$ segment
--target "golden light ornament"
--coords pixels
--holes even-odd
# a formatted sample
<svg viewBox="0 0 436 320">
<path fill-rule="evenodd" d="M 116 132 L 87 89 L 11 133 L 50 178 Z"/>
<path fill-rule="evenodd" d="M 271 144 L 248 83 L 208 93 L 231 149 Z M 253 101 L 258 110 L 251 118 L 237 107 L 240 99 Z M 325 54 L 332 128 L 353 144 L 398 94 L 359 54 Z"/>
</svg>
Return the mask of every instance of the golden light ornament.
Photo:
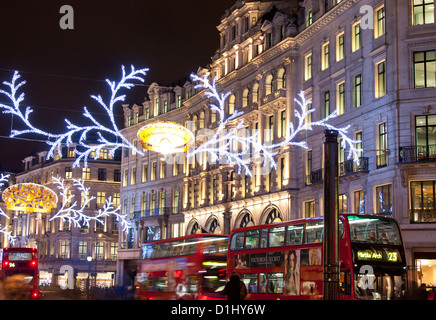
<svg viewBox="0 0 436 320">
<path fill-rule="evenodd" d="M 192 132 L 183 126 L 174 122 L 162 121 L 158 121 L 146 125 L 140 128 L 137 133 L 137 137 L 144 149 L 151 150 L 164 154 L 182 152 L 186 152 L 188 148 L 188 145 L 194 141 L 194 136 Z"/>
<path fill-rule="evenodd" d="M 4 190 L 2 194 L 2 198 L 8 209 L 19 211 L 24 211 L 27 213 L 37 212 L 46 213 L 50 212 L 57 204 L 58 198 L 55 192 L 48 188 L 42 185 L 31 183 L 18 183 L 20 184 L 13 185 Z"/>
</svg>

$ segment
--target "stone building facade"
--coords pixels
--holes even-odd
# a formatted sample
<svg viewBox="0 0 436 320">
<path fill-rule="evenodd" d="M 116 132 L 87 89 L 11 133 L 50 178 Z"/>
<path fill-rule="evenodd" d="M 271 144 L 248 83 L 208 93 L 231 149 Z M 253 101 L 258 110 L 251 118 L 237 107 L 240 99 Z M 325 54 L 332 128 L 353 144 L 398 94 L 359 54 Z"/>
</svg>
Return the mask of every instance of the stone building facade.
<svg viewBox="0 0 436 320">
<path fill-rule="evenodd" d="M 88 196 L 94 198 L 84 210 L 85 215 L 94 216 L 98 210 L 102 208 L 107 198 L 112 197 L 114 206 L 120 206 L 120 155 L 112 156 L 104 149 L 97 160 L 89 159 L 87 168 L 72 166 L 77 157 L 74 152 L 75 145 L 62 148 L 62 156 L 56 155 L 54 159 L 46 160 L 47 151 L 32 154 L 23 160 L 24 170 L 16 175 L 16 183 L 33 183 L 40 184 L 49 188 L 57 193 L 58 199 L 57 207 L 48 213 L 28 213 L 21 211 L 14 211 L 12 221 L 15 240 L 13 246 L 37 248 L 38 252 L 40 279 L 40 285 L 59 285 L 64 288 L 74 286 L 85 291 L 88 275 L 91 286 L 108 287 L 115 285 L 115 277 L 118 246 L 118 225 L 114 218 L 105 218 L 104 225 L 91 220 L 88 227 L 84 224 L 76 226 L 69 222 L 62 219 L 52 219 L 62 204 L 62 198 L 59 193 L 59 189 L 53 178 L 57 177 L 64 180 L 64 185 L 69 188 L 68 195 L 74 196 L 70 204 L 77 202 L 80 207 L 84 200 L 83 193 L 74 184 L 73 179 L 84 181 L 84 187 L 89 188 Z M 88 261 L 89 256 L 92 260 Z"/>
<path fill-rule="evenodd" d="M 199 74 L 217 78 L 217 85 L 222 92 L 232 92 L 227 101 L 227 112 L 242 111 L 246 130 L 259 130 L 261 143 L 280 142 L 290 135 L 289 123 L 294 123 L 297 106 L 295 99 L 301 91 L 312 101 L 312 121 L 321 120 L 336 110 L 337 116 L 329 122 L 337 127 L 349 126 L 349 135 L 361 141 L 360 165 L 347 158 L 347 149 L 339 149 L 339 203 L 341 212 L 372 213 L 393 216 L 400 223 L 406 248 L 411 280 L 436 285 L 434 267 L 436 260 L 436 211 L 435 207 L 436 169 L 435 55 L 436 49 L 435 12 L 433 0 L 307 0 L 302 1 L 238 1 L 225 13 L 217 27 L 220 36 L 219 47 L 208 67 L 198 69 Z M 120 253 L 119 273 L 125 272 L 124 264 L 139 258 L 140 243 L 156 238 L 172 237 L 199 232 L 219 232 L 227 234 L 235 227 L 323 215 L 323 129 L 314 128 L 297 136 L 297 141 L 307 141 L 308 150 L 292 146 L 283 146 L 276 157 L 277 170 L 251 177 L 237 173 L 236 167 L 229 164 L 202 163 L 173 165 L 164 163 L 157 154 L 147 151 L 145 157 L 124 154 L 122 161 L 123 180 L 120 200 L 136 225 L 122 242 L 125 247 Z M 218 117 L 209 108 L 211 102 L 201 90 L 194 90 L 190 80 L 182 86 L 163 88 L 154 83 L 148 91 L 149 98 L 142 105 L 124 106 L 126 126 L 122 133 L 136 143 L 136 133 L 141 126 L 156 120 L 168 120 L 191 126 L 195 132 L 203 128 L 216 129 Z M 163 209 L 157 214 L 150 214 L 155 208 Z"/>
</svg>

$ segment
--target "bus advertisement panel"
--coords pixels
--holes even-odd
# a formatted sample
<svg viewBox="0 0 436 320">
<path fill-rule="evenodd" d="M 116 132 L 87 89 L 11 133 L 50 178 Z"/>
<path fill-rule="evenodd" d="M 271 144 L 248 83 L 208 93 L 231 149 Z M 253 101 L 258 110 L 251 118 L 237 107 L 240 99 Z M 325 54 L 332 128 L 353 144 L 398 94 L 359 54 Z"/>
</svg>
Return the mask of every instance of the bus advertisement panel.
<svg viewBox="0 0 436 320">
<path fill-rule="evenodd" d="M 227 275 L 237 271 L 246 285 L 249 293 L 246 299 L 323 299 L 323 257 L 322 253 L 323 227 L 322 217 L 317 217 L 273 224 L 234 229 L 231 233 L 229 246 Z M 369 215 L 341 214 L 339 226 L 340 283 L 339 287 L 341 299 L 399 299 L 405 294 L 406 280 L 406 261 L 399 228 L 394 219 Z"/>
</svg>

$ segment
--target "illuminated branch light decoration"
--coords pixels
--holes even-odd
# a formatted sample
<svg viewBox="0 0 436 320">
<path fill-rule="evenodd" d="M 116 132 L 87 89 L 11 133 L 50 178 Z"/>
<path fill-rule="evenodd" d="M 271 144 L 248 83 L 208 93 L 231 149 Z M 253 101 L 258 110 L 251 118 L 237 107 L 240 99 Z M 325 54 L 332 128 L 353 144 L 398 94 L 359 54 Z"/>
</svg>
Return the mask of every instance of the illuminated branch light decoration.
<svg viewBox="0 0 436 320">
<path fill-rule="evenodd" d="M 329 130 L 333 130 L 338 131 L 339 136 L 342 138 L 341 143 L 344 150 L 348 147 L 348 152 L 347 159 L 353 159 L 358 164 L 360 160 L 359 155 L 363 150 L 356 147 L 362 141 L 352 139 L 347 136 L 348 129 L 351 127 L 349 125 L 343 128 L 338 128 L 328 123 L 328 121 L 338 116 L 336 110 L 324 119 L 314 122 L 307 122 L 308 116 L 316 110 L 313 108 L 309 108 L 312 102 L 305 99 L 305 96 L 303 90 L 298 95 L 300 99 L 295 98 L 294 100 L 298 105 L 302 111 L 295 109 L 295 115 L 298 121 L 297 127 L 295 129 L 292 121 L 289 125 L 290 129 L 290 133 L 289 137 L 280 143 L 270 145 L 266 147 L 273 149 L 286 145 L 293 145 L 301 147 L 305 149 L 309 148 L 306 141 L 294 142 L 299 133 L 306 131 L 312 131 L 314 127 L 324 127 Z"/>
<path fill-rule="evenodd" d="M 193 150 L 189 150 L 187 156 L 189 158 L 204 153 L 206 153 L 211 156 L 211 161 L 217 161 L 220 157 L 224 157 L 228 163 L 234 163 L 238 166 L 238 175 L 245 169 L 245 174 L 251 177 L 252 173 L 249 165 L 253 159 L 261 160 L 263 167 L 269 165 L 271 169 L 278 169 L 274 157 L 275 153 L 271 152 L 272 149 L 259 143 L 258 131 L 250 136 L 245 136 L 238 134 L 244 127 L 244 119 L 242 119 L 236 124 L 234 128 L 227 130 L 228 124 L 243 114 L 243 112 L 235 110 L 232 114 L 226 117 L 225 106 L 225 101 L 231 93 L 222 94 L 218 93 L 216 86 L 216 77 L 210 84 L 207 77 L 202 78 L 192 73 L 191 78 L 195 81 L 201 82 L 195 88 L 204 88 L 208 90 L 205 93 L 206 97 L 215 99 L 219 105 L 211 104 L 210 109 L 217 112 L 219 116 L 219 123 L 218 127 L 210 137 L 205 137 L 206 141 Z M 235 142 L 241 145 L 241 152 L 235 152 L 231 149 Z M 249 155 L 250 146 L 252 147 L 251 156 Z"/>
<path fill-rule="evenodd" d="M 90 202 L 96 198 L 94 197 L 89 197 L 89 187 L 85 187 L 84 181 L 80 180 L 72 179 L 74 185 L 81 193 L 81 204 L 79 205 L 77 201 L 73 201 L 75 197 L 72 193 L 68 192 L 71 188 L 65 185 L 64 179 L 53 177 L 54 184 L 56 185 L 59 190 L 60 197 L 62 202 L 60 209 L 50 218 L 50 221 L 60 218 L 71 223 L 77 227 L 89 226 L 89 222 L 92 221 L 104 225 L 104 218 L 108 217 L 112 215 L 116 217 L 116 221 L 120 223 L 122 231 L 126 231 L 130 226 L 130 222 L 127 220 L 125 215 L 119 213 L 120 207 L 119 205 L 115 208 L 111 197 L 105 200 L 104 206 L 93 216 L 87 215 L 85 212 L 89 207 Z"/>
<path fill-rule="evenodd" d="M 306 121 L 308 115 L 316 110 L 307 108 L 311 102 L 306 100 L 302 91 L 299 95 L 300 99 L 294 99 L 301 110 L 295 110 L 295 115 L 298 121 L 297 126 L 292 123 L 289 124 L 290 132 L 289 137 L 283 141 L 276 144 L 261 144 L 258 131 L 248 137 L 237 133 L 244 128 L 244 119 L 236 120 L 244 113 L 236 110 L 230 115 L 226 115 L 225 108 L 225 102 L 231 93 L 219 94 L 216 85 L 216 77 L 210 84 L 207 76 L 203 78 L 196 75 L 191 75 L 192 80 L 200 82 L 195 88 L 202 87 L 206 89 L 205 93 L 206 97 L 215 99 L 219 104 L 210 104 L 210 109 L 217 112 L 219 116 L 219 126 L 210 135 L 196 141 L 201 143 L 196 147 L 188 148 L 187 157 L 191 158 L 197 155 L 208 154 L 212 162 L 224 158 L 227 163 L 236 164 L 240 175 L 243 168 L 246 175 L 253 176 L 249 165 L 262 163 L 262 168 L 277 169 L 277 165 L 274 156 L 278 154 L 274 150 L 286 145 L 293 145 L 307 149 L 307 141 L 295 141 L 299 133 L 310 130 L 316 126 L 337 131 L 342 138 L 343 145 L 349 148 L 348 160 L 353 156 L 355 161 L 359 161 L 358 155 L 361 150 L 355 147 L 360 142 L 346 136 L 349 126 L 342 128 L 337 128 L 327 122 L 336 116 L 336 112 L 317 122 Z M 32 125 L 29 119 L 29 114 L 33 111 L 30 107 L 26 108 L 24 114 L 20 108 L 20 104 L 24 99 L 24 93 L 19 94 L 17 99 L 18 90 L 24 85 L 26 81 L 17 82 L 21 76 L 15 71 L 11 82 L 2 82 L 10 88 L 9 92 L 2 90 L 0 92 L 11 100 L 12 106 L 0 103 L 3 113 L 9 113 L 20 118 L 28 128 L 24 130 L 12 130 L 10 137 L 14 137 L 30 133 L 44 136 L 51 147 L 47 155 L 47 159 L 53 158 L 56 151 L 60 155 L 62 145 L 69 145 L 73 143 L 73 135 L 80 134 L 78 146 L 84 147 L 84 151 L 76 150 L 77 158 L 72 167 L 80 166 L 82 160 L 87 167 L 87 160 L 93 153 L 96 160 L 99 156 L 102 149 L 109 150 L 109 155 L 113 155 L 118 148 L 130 149 L 143 156 L 142 148 L 137 148 L 121 134 L 115 122 L 114 113 L 114 104 L 125 100 L 125 95 L 119 95 L 120 89 L 130 89 L 134 86 L 133 81 L 143 82 L 147 69 L 136 70 L 132 65 L 130 74 L 126 74 L 124 66 L 122 66 L 122 79 L 117 83 L 106 79 L 111 91 L 111 97 L 108 103 L 104 102 L 101 95 L 90 96 L 104 108 L 112 126 L 111 128 L 105 127 L 93 117 L 85 106 L 83 115 L 93 123 L 89 126 L 78 126 L 65 118 L 67 132 L 60 134 L 53 134 L 39 129 Z M 64 183 L 59 180 L 58 185 L 64 198 L 62 209 L 55 216 L 70 220 L 77 225 L 81 219 L 84 223 L 94 220 L 101 222 L 100 218 L 113 213 L 122 222 L 124 230 L 128 227 L 125 217 L 113 210 L 113 205 L 110 200 L 96 217 L 90 217 L 83 214 L 84 207 L 76 209 L 77 203 L 67 208 L 64 205 L 68 200 Z M 96 133 L 98 137 L 97 144 L 93 145 L 87 142 L 87 137 L 90 132 Z M 239 153 L 232 149 L 235 143 L 242 147 Z M 75 182 L 82 191 L 86 189 L 81 182 Z M 116 141 L 109 141 L 107 136 L 111 136 Z M 229 130 L 230 125 L 234 126 Z"/>
<path fill-rule="evenodd" d="M 354 158 L 355 162 L 359 162 L 359 154 L 362 150 L 355 147 L 361 140 L 353 140 L 346 135 L 350 125 L 343 128 L 338 128 L 328 123 L 329 120 L 336 117 L 336 111 L 320 121 L 312 122 L 307 121 L 309 115 L 316 110 L 308 108 L 312 101 L 306 101 L 303 90 L 299 93 L 299 99 L 295 98 L 294 100 L 302 110 L 295 109 L 295 115 L 298 122 L 296 128 L 292 122 L 289 124 L 290 134 L 288 138 L 276 144 L 259 144 L 258 131 L 249 137 L 238 135 L 238 131 L 244 128 L 244 119 L 240 120 L 232 130 L 226 132 L 226 127 L 230 122 L 243 114 L 243 112 L 237 111 L 227 117 L 225 111 L 225 101 L 231 93 L 222 94 L 218 93 L 216 86 L 216 77 L 210 85 L 207 75 L 204 79 L 196 75 L 191 75 L 192 80 L 201 82 L 195 88 L 203 87 L 208 90 L 205 93 L 206 97 L 213 98 L 218 102 L 218 106 L 214 104 L 209 105 L 211 110 L 218 112 L 220 121 L 217 129 L 205 142 L 195 149 L 190 151 L 187 156 L 191 157 L 205 152 L 212 156 L 212 161 L 216 161 L 221 156 L 227 157 L 227 163 L 235 163 L 238 167 L 238 175 L 243 167 L 245 170 L 245 174 L 251 177 L 252 173 L 249 166 L 250 162 L 254 159 L 263 159 L 263 167 L 270 165 L 269 169 L 277 169 L 277 164 L 273 157 L 278 153 L 273 151 L 283 146 L 292 145 L 306 149 L 308 149 L 307 141 L 295 141 L 300 133 L 304 131 L 311 131 L 316 126 L 338 131 L 338 134 L 342 137 L 341 142 L 344 148 L 348 146 L 348 159 Z M 229 150 L 234 142 L 240 143 L 242 152 L 230 152 Z M 252 152 L 251 157 L 246 155 L 252 146 Z"/>
<path fill-rule="evenodd" d="M 12 235 L 12 231 L 6 231 L 8 227 L 6 226 L 0 229 L 0 233 L 2 233 L 6 236 L 7 236 L 11 244 L 12 244 L 15 242 L 16 238 L 13 236 Z M 7 183 L 10 176 L 9 174 L 1 174 L 0 177 L 0 187 L 1 187 L 6 183 Z M 0 208 L 0 216 L 4 216 L 5 218 L 10 219 L 8 215 Z"/>
<path fill-rule="evenodd" d="M 109 102 L 104 102 L 101 95 L 91 95 L 104 109 L 110 121 L 112 127 L 104 127 L 84 106 L 84 111 L 83 115 L 93 123 L 88 126 L 81 126 L 74 124 L 69 120 L 65 119 L 67 131 L 61 134 L 55 134 L 44 131 L 36 127 L 30 122 L 29 115 L 33 111 L 30 107 L 26 107 L 24 114 L 20 107 L 20 103 L 24 100 L 25 94 L 21 93 L 17 98 L 18 90 L 27 82 L 23 81 L 17 83 L 21 76 L 15 71 L 11 82 L 2 82 L 9 88 L 9 92 L 0 89 L 0 93 L 8 97 L 12 101 L 12 106 L 0 103 L 0 108 L 4 109 L 2 113 L 9 113 L 21 119 L 27 128 L 23 130 L 12 130 L 10 136 L 11 138 L 30 133 L 45 136 L 47 140 L 46 141 L 51 147 L 47 155 L 47 159 L 54 157 L 55 153 L 62 154 L 61 149 L 63 145 L 71 145 L 73 142 L 73 135 L 80 134 L 78 145 L 84 148 L 85 151 L 75 151 L 78 156 L 72 167 L 79 167 L 82 160 L 87 168 L 87 160 L 93 153 L 96 160 L 99 156 L 102 149 L 109 150 L 109 155 L 113 156 L 115 152 L 118 148 L 134 149 L 138 154 L 143 155 L 143 152 L 130 143 L 120 132 L 118 127 L 115 122 L 114 109 L 114 105 L 119 102 L 124 101 L 126 95 L 119 95 L 120 89 L 131 89 L 134 85 L 133 81 L 137 81 L 144 82 L 144 77 L 148 69 L 142 69 L 136 70 L 133 65 L 129 74 L 127 74 L 123 65 L 122 67 L 122 79 L 118 82 L 105 79 L 111 90 L 111 96 Z M 98 136 L 97 144 L 91 144 L 87 142 L 88 136 L 91 132 Z M 105 137 L 110 136 L 114 141 L 110 141 Z"/>
</svg>

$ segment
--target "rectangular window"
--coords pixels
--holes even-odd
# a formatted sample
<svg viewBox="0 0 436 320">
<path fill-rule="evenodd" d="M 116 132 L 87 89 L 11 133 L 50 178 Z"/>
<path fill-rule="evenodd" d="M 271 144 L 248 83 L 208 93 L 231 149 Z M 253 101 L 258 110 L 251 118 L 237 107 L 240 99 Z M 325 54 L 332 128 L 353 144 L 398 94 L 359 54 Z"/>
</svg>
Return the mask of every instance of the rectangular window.
<svg viewBox="0 0 436 320">
<path fill-rule="evenodd" d="M 339 34 L 338 33 L 336 40 L 336 61 L 340 61 L 341 60 L 345 57 L 344 36 L 344 32 L 343 32 Z"/>
<path fill-rule="evenodd" d="M 327 69 L 329 66 L 329 43 L 326 43 L 322 45 L 321 68 L 323 70 Z"/>
<path fill-rule="evenodd" d="M 177 189 L 173 190 L 173 212 L 171 213 L 175 214 L 179 213 L 179 191 L 180 190 Z"/>
<path fill-rule="evenodd" d="M 416 158 L 418 161 L 423 160 L 432 160 L 436 159 L 436 115 L 426 115 L 422 116 L 416 116 L 415 121 L 416 152 Z"/>
<path fill-rule="evenodd" d="M 104 168 L 98 168 L 98 180 L 101 181 L 106 181 L 106 169 Z"/>
<path fill-rule="evenodd" d="M 306 185 L 310 185 L 312 183 L 311 179 L 312 165 L 312 150 L 308 150 L 306 154 Z"/>
<path fill-rule="evenodd" d="M 90 168 L 82 168 L 82 180 L 90 180 Z"/>
<path fill-rule="evenodd" d="M 123 186 L 127 186 L 128 184 L 128 169 L 124 169 L 123 185 Z"/>
<path fill-rule="evenodd" d="M 305 56 L 305 76 L 304 80 L 306 81 L 310 79 L 312 76 L 312 54 L 309 54 Z"/>
<path fill-rule="evenodd" d="M 72 168 L 70 167 L 66 167 L 65 170 L 65 179 L 72 179 Z"/>
<path fill-rule="evenodd" d="M 166 176 L 166 163 L 163 161 L 161 161 L 160 164 L 160 179 L 164 179 Z"/>
<path fill-rule="evenodd" d="M 131 170 L 131 185 L 135 185 L 136 183 L 136 167 L 133 167 Z"/>
<path fill-rule="evenodd" d="M 151 173 L 151 175 L 150 180 L 152 181 L 156 180 L 157 174 L 157 162 L 152 162 Z"/>
<path fill-rule="evenodd" d="M 385 34 L 385 8 L 383 7 L 379 8 L 381 9 L 376 10 L 375 15 L 374 34 L 374 38 L 377 38 Z"/>
<path fill-rule="evenodd" d="M 352 37 L 352 52 L 354 52 L 360 49 L 361 47 L 361 32 L 360 21 L 352 26 L 352 32 L 353 30 Z"/>
<path fill-rule="evenodd" d="M 429 223 L 436 222 L 435 191 L 435 185 L 436 181 L 413 181 L 410 183 L 411 201 L 411 221 L 414 222 Z"/>
<path fill-rule="evenodd" d="M 431 24 L 434 23 L 434 0 L 413 0 L 413 25 Z"/>
<path fill-rule="evenodd" d="M 340 194 L 339 197 L 338 207 L 339 213 L 344 213 L 348 212 L 348 197 L 344 194 Z"/>
<path fill-rule="evenodd" d="M 104 192 L 97 192 L 97 208 L 103 208 L 104 205 L 106 200 L 106 193 Z"/>
<path fill-rule="evenodd" d="M 377 161 L 377 168 L 379 168 L 387 166 L 387 156 L 386 152 L 387 148 L 387 124 L 388 123 L 384 122 L 378 125 L 378 140 Z"/>
<path fill-rule="evenodd" d="M 69 259 L 70 257 L 70 241 L 68 240 L 60 240 L 60 258 L 65 259 Z"/>
<path fill-rule="evenodd" d="M 177 95 L 176 107 L 179 108 L 182 106 L 182 99 L 181 95 Z"/>
<path fill-rule="evenodd" d="M 113 206 L 114 208 L 118 208 L 120 204 L 120 193 L 113 193 L 112 202 L 113 200 Z"/>
<path fill-rule="evenodd" d="M 306 14 L 306 27 L 310 27 L 308 26 L 312 25 L 313 19 L 312 14 L 312 10 L 309 9 Z"/>
<path fill-rule="evenodd" d="M 363 190 L 359 190 L 354 192 L 354 213 L 362 214 L 365 213 L 365 199 L 364 195 Z"/>
<path fill-rule="evenodd" d="M 375 98 L 379 98 L 385 95 L 386 93 L 386 78 L 385 61 L 383 61 L 375 65 Z"/>
<path fill-rule="evenodd" d="M 388 185 L 378 186 L 375 191 L 377 193 L 375 194 L 376 204 L 375 213 L 379 214 L 388 215 L 392 215 L 392 186 L 393 185 L 389 184 Z"/>
<path fill-rule="evenodd" d="M 146 216 L 147 204 L 147 195 L 142 195 L 141 200 L 141 214 L 142 216 Z"/>
<path fill-rule="evenodd" d="M 99 241 L 95 243 L 95 252 L 94 250 L 95 256 L 95 260 L 100 261 L 104 259 L 104 243 L 105 242 Z"/>
<path fill-rule="evenodd" d="M 87 249 L 88 245 L 87 241 L 79 241 L 78 250 L 78 256 L 79 260 L 86 260 L 86 259 L 88 255 Z"/>
<path fill-rule="evenodd" d="M 340 115 L 344 113 L 345 111 L 345 82 L 344 82 L 337 84 L 337 101 L 336 105 L 337 115 Z"/>
<path fill-rule="evenodd" d="M 143 164 L 142 167 L 142 183 L 143 183 L 147 182 L 148 178 L 148 164 Z"/>
<path fill-rule="evenodd" d="M 435 60 L 436 62 L 435 56 L 436 50 L 432 50 L 430 51 L 414 52 L 414 88 L 419 88 L 436 87 L 436 69 Z"/>
<path fill-rule="evenodd" d="M 281 111 L 280 116 L 281 114 L 281 137 L 285 137 L 286 135 L 286 126 L 287 128 L 286 119 L 286 110 L 282 110 L 284 111 Z M 248 137 L 248 133 L 246 136 Z"/>
<path fill-rule="evenodd" d="M 304 202 L 304 218 L 316 217 L 315 216 L 315 202 L 313 199 L 312 201 L 308 201 Z"/>
<path fill-rule="evenodd" d="M 359 75 L 355 76 L 354 79 L 354 90 L 353 90 L 354 106 L 355 108 L 360 107 L 362 104 L 362 78 L 360 73 Z"/>
<path fill-rule="evenodd" d="M 325 91 L 323 95 L 323 114 L 324 118 L 330 115 L 330 93 L 329 91 Z"/>
<path fill-rule="evenodd" d="M 114 182 L 120 182 L 121 180 L 121 170 L 119 169 L 114 169 Z"/>
</svg>

